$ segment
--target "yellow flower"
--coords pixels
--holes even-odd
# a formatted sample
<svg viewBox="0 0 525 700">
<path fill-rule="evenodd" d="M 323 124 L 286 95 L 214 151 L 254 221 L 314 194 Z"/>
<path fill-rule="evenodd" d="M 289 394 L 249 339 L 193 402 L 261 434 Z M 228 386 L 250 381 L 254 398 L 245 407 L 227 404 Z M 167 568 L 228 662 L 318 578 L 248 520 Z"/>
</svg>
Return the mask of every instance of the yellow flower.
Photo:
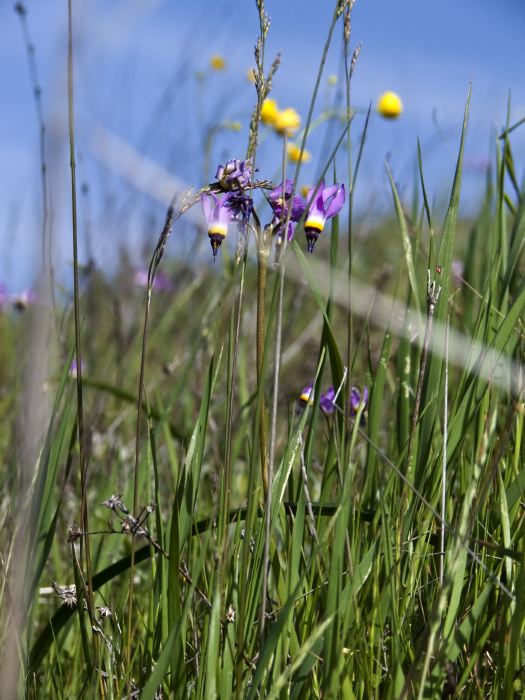
<svg viewBox="0 0 525 700">
<path fill-rule="evenodd" d="M 380 115 L 388 119 L 394 119 L 399 117 L 403 110 L 403 105 L 400 97 L 394 92 L 389 91 L 382 94 L 379 99 L 377 105 L 377 110 Z"/>
<path fill-rule="evenodd" d="M 334 86 L 337 84 L 338 80 L 338 76 L 334 74 L 332 74 L 328 77 L 327 81 L 330 86 Z"/>
<path fill-rule="evenodd" d="M 299 162 L 300 158 L 300 147 L 293 143 L 287 143 L 287 153 L 289 158 L 291 162 Z M 305 149 L 303 153 L 302 162 L 309 162 L 311 159 L 311 154 Z"/>
<path fill-rule="evenodd" d="M 276 119 L 279 112 L 276 101 L 270 98 L 266 98 L 263 103 L 261 110 L 261 119 L 265 124 L 270 125 L 274 125 Z"/>
<path fill-rule="evenodd" d="M 307 185 L 303 185 L 300 190 L 301 196 L 305 199 L 306 199 L 311 188 L 311 186 Z"/>
<path fill-rule="evenodd" d="M 247 70 L 246 76 L 248 81 L 255 84 L 256 80 L 255 70 L 252 68 L 251 68 Z"/>
<path fill-rule="evenodd" d="M 226 62 L 222 56 L 218 54 L 214 54 L 210 59 L 210 67 L 216 71 L 220 71 L 224 70 L 226 66 Z"/>
<path fill-rule="evenodd" d="M 291 136 L 299 129 L 301 122 L 301 118 L 294 108 L 287 108 L 286 109 L 277 113 L 273 126 L 278 133 L 282 134 L 286 133 L 286 135 Z"/>
</svg>

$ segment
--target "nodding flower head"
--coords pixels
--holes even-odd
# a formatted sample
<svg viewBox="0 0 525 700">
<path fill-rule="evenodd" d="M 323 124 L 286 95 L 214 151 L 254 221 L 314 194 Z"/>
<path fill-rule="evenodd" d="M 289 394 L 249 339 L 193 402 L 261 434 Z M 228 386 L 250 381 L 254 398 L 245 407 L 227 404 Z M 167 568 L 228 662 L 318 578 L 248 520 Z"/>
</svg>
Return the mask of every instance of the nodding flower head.
<svg viewBox="0 0 525 700">
<path fill-rule="evenodd" d="M 313 405 L 313 392 L 314 384 L 310 383 L 304 388 L 303 388 L 299 397 L 299 408 L 300 410 L 304 408 L 308 405 Z"/>
<path fill-rule="evenodd" d="M 350 414 L 353 418 L 356 414 L 362 402 L 366 406 L 368 402 L 369 394 L 368 389 L 365 385 L 362 395 L 359 390 L 359 389 L 353 386 L 350 393 Z"/>
<path fill-rule="evenodd" d="M 216 177 L 223 191 L 243 190 L 249 187 L 251 182 L 253 170 L 251 160 L 232 159 L 223 166 L 220 164 L 217 170 Z"/>
<path fill-rule="evenodd" d="M 329 387 L 327 391 L 321 394 L 319 404 L 321 409 L 325 415 L 332 415 L 335 409 L 335 391 L 333 387 Z"/>
<path fill-rule="evenodd" d="M 212 193 L 201 195 L 201 203 L 206 222 L 214 259 L 215 259 L 218 249 L 227 235 L 228 231 L 228 226 L 233 217 L 233 213 L 230 207 L 230 202 L 231 194 L 229 193 L 220 197 Z"/>
<path fill-rule="evenodd" d="M 302 197 L 294 195 L 292 199 L 293 184 L 293 180 L 287 179 L 284 184 L 277 187 L 268 195 L 268 201 L 274 213 L 274 217 L 272 224 L 274 233 L 278 236 L 279 240 L 282 239 L 282 227 L 288 217 L 288 212 L 290 211 L 287 233 L 288 242 L 293 238 L 296 224 L 303 214 L 306 208 L 306 204 Z"/>
<path fill-rule="evenodd" d="M 341 209 L 345 200 L 345 189 L 343 184 L 336 184 L 332 186 L 325 186 L 322 182 L 317 189 L 313 188 L 309 191 L 307 199 L 311 200 L 304 225 L 308 247 L 308 252 L 312 253 L 316 242 L 320 234 L 324 229 L 326 220 L 337 214 Z"/>
<path fill-rule="evenodd" d="M 368 399 L 368 389 L 365 387 L 362 394 L 356 386 L 352 386 L 350 392 L 349 404 L 350 416 L 355 417 L 362 402 L 366 406 Z M 325 393 L 321 394 L 319 404 L 321 409 L 325 415 L 329 416 L 333 414 L 336 407 L 334 387 L 329 387 Z"/>
</svg>

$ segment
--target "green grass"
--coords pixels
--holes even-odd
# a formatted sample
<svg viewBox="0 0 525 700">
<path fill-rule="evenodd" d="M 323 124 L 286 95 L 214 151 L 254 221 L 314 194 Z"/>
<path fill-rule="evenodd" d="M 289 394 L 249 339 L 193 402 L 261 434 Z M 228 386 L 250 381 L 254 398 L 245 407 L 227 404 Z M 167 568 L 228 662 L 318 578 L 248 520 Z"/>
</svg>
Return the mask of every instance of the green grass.
<svg viewBox="0 0 525 700">
<path fill-rule="evenodd" d="M 267 267 L 264 334 L 256 332 L 257 306 L 262 297 L 257 262 L 248 255 L 235 258 L 222 249 L 216 265 L 202 270 L 162 257 L 165 229 L 154 257 L 175 283 L 171 293 L 153 292 L 141 362 L 146 294 L 132 287 L 125 259 L 113 280 L 96 271 L 86 272 L 80 302 L 82 322 L 76 329 L 72 312 L 58 312 L 60 366 L 43 388 L 53 410 L 30 485 L 22 478 L 20 433 L 31 428 L 13 418 L 24 375 L 17 356 L 40 312 L 38 306 L 18 315 L 0 315 L 0 457 L 5 465 L 0 482 L 0 601 L 3 659 L 12 659 L 12 694 L 30 698 L 157 697 L 198 698 L 360 698 L 520 697 L 525 689 L 524 639 L 525 599 L 525 462 L 523 380 L 525 285 L 523 273 L 525 194 L 517 179 L 509 127 L 498 144 L 495 171 L 476 219 L 458 220 L 468 99 L 448 208 L 441 224 L 428 207 L 421 150 L 417 152 L 422 203 L 404 201 L 389 170 L 394 209 L 375 231 L 351 244 L 352 283 L 358 286 L 389 264 L 381 289 L 402 312 L 402 320 L 377 315 L 373 297 L 366 309 L 354 301 L 349 314 L 347 242 L 344 222 L 334 219 L 331 234 L 323 233 L 313 256 L 305 255 L 302 228 L 285 254 L 284 298 L 279 267 Z M 80 331 L 84 369 L 81 377 L 88 533 L 80 531 L 82 498 L 78 434 L 78 392 L 68 371 L 75 348 L 75 329 Z M 277 387 L 274 473 L 267 498 L 261 480 L 261 412 L 271 427 L 273 388 Z M 326 417 L 317 402 L 296 411 L 299 392 L 315 380 L 315 398 L 330 384 L 340 390 L 337 411 Z M 347 408 L 351 385 L 370 389 L 369 403 L 352 416 Z M 440 339 L 447 321 L 451 330 L 450 353 Z M 282 351 L 279 383 L 275 383 L 275 350 Z M 460 281 L 452 272 L 453 260 L 465 263 Z M 88 538 L 92 578 L 85 561 Z"/>
</svg>

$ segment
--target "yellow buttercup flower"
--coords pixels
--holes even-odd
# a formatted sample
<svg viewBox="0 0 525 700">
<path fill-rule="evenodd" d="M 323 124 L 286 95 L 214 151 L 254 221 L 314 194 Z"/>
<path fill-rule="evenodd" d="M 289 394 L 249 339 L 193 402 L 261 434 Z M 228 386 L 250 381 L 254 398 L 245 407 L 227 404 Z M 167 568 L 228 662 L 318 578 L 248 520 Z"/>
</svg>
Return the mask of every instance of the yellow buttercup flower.
<svg viewBox="0 0 525 700">
<path fill-rule="evenodd" d="M 287 143 L 287 153 L 290 161 L 297 163 L 301 160 L 300 155 L 300 148 L 297 144 L 291 143 Z M 302 158 L 302 162 L 308 162 L 311 160 L 311 156 L 310 152 L 305 149 Z"/>
<path fill-rule="evenodd" d="M 295 109 L 291 108 L 287 108 L 278 112 L 273 125 L 276 131 L 281 134 L 287 133 L 285 135 L 291 136 L 299 129 L 301 122 L 301 118 Z"/>
<path fill-rule="evenodd" d="M 387 91 L 380 96 L 377 105 L 377 110 L 380 115 L 388 119 L 394 119 L 399 117 L 403 110 L 403 105 L 400 97 L 395 92 Z"/>
<path fill-rule="evenodd" d="M 338 80 L 338 76 L 334 74 L 330 74 L 332 75 L 329 75 L 327 81 L 330 86 L 334 86 L 337 85 Z"/>
<path fill-rule="evenodd" d="M 309 185 L 303 185 L 300 190 L 301 196 L 305 199 L 307 199 L 309 191 L 311 190 L 311 186 Z"/>
<path fill-rule="evenodd" d="M 213 70 L 217 71 L 221 71 L 225 69 L 226 63 L 223 57 L 218 54 L 214 54 L 210 59 L 210 66 Z"/>
<path fill-rule="evenodd" d="M 266 98 L 263 103 L 261 110 L 261 119 L 265 124 L 270 125 L 274 125 L 276 119 L 279 112 L 276 101 L 270 98 Z"/>
</svg>

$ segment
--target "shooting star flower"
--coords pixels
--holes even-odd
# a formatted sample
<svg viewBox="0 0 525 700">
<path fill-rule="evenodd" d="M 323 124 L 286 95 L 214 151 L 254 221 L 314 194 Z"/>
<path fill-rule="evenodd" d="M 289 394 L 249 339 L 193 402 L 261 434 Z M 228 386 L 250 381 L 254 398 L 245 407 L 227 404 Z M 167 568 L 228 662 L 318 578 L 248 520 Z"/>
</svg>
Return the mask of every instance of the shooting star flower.
<svg viewBox="0 0 525 700">
<path fill-rule="evenodd" d="M 345 189 L 343 184 L 336 184 L 332 186 L 325 186 L 322 182 L 318 189 L 312 188 L 308 194 L 308 201 L 312 200 L 309 206 L 304 226 L 307 239 L 308 252 L 312 253 L 316 242 L 320 234 L 324 229 L 326 220 L 336 215 L 341 209 L 345 200 Z"/>
</svg>

